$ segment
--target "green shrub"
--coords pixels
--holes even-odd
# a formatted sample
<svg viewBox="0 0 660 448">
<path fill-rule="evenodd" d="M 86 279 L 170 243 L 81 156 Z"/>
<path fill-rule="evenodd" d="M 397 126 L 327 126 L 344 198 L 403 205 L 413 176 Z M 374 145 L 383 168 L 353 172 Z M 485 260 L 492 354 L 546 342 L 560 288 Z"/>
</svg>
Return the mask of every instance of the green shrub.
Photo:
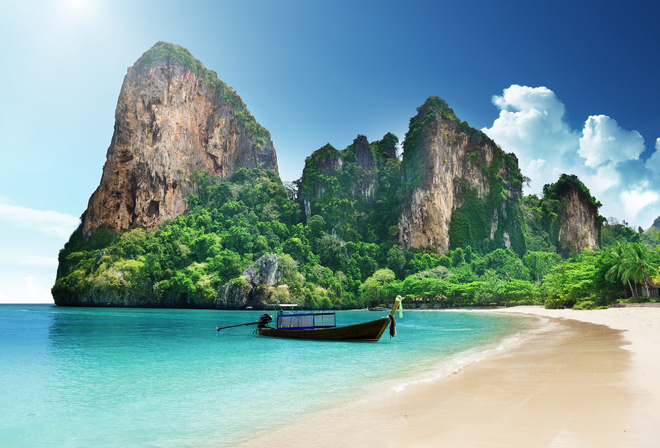
<svg viewBox="0 0 660 448">
<path fill-rule="evenodd" d="M 575 310 L 591 310 L 606 309 L 610 307 L 606 306 L 600 306 L 593 301 L 591 300 L 586 300 L 584 301 L 579 302 L 572 308 Z"/>
<path fill-rule="evenodd" d="M 587 310 L 594 309 L 595 305 L 596 304 L 592 301 L 584 301 L 577 303 L 573 308 L 573 309 L 578 310 Z"/>
<path fill-rule="evenodd" d="M 562 300 L 554 299 L 546 299 L 545 304 L 545 309 L 563 309 L 564 305 Z"/>
</svg>

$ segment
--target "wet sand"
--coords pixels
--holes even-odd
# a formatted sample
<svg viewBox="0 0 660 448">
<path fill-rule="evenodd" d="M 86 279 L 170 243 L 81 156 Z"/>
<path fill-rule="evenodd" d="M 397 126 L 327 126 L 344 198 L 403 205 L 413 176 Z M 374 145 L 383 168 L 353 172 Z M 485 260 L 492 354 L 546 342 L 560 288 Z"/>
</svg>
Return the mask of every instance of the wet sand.
<svg viewBox="0 0 660 448">
<path fill-rule="evenodd" d="M 296 423 L 259 435 L 240 446 L 245 447 L 281 446 L 294 447 L 595 447 L 660 447 L 660 386 L 657 379 L 660 372 L 660 308 L 626 308 L 595 311 L 548 310 L 538 307 L 517 307 L 493 312 L 517 313 L 544 317 L 541 328 L 527 337 L 516 347 L 474 363 L 452 375 L 430 382 L 414 384 L 397 393 L 389 384 L 383 390 L 334 408 L 319 411 Z"/>
</svg>

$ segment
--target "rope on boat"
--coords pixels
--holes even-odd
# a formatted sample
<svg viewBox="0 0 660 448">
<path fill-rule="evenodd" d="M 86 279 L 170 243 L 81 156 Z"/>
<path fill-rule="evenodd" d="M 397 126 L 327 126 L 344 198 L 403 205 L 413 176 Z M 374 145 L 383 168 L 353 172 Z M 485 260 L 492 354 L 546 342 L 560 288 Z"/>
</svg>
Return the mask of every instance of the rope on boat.
<svg viewBox="0 0 660 448">
<path fill-rule="evenodd" d="M 390 335 L 390 339 L 396 335 L 396 324 L 394 316 L 391 314 L 390 314 L 386 317 L 388 317 L 390 321 L 389 330 Z"/>
<path fill-rule="evenodd" d="M 402 301 L 404 298 L 398 294 L 396 297 L 391 311 L 387 317 L 390 319 L 389 334 L 390 332 L 390 339 L 396 335 L 396 323 L 394 315 L 398 307 L 399 313 L 399 319 L 403 318 Z"/>
</svg>

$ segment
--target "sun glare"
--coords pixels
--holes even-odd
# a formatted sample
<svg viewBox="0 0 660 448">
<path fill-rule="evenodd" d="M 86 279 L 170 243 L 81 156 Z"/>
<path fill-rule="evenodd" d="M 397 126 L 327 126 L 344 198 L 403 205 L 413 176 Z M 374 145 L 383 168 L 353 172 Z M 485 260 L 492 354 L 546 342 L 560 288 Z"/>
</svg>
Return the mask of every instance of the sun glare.
<svg viewBox="0 0 660 448">
<path fill-rule="evenodd" d="M 94 7 L 93 0 L 64 0 L 64 8 L 68 17 L 72 19 L 88 19 L 92 15 Z"/>
</svg>

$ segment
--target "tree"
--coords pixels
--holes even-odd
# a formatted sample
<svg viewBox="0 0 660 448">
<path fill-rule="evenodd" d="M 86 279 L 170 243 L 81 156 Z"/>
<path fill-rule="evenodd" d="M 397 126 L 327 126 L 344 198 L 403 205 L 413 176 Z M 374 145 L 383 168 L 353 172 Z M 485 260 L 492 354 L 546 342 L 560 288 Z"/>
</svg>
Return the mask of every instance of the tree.
<svg viewBox="0 0 660 448">
<path fill-rule="evenodd" d="M 387 263 L 387 267 L 394 271 L 397 278 L 402 279 L 404 275 L 406 263 L 406 257 L 404 251 L 397 246 L 392 246 L 388 251 L 386 257 Z"/>
<path fill-rule="evenodd" d="M 584 252 L 578 257 L 556 265 L 546 277 L 540 289 L 542 294 L 550 299 L 561 300 L 565 306 L 572 306 L 576 303 L 582 301 L 601 301 L 600 294 L 596 287 L 598 273 L 595 264 L 596 257 L 594 253 L 590 252 Z"/>
<path fill-rule="evenodd" d="M 252 252 L 253 244 L 253 238 L 248 229 L 242 226 L 235 225 L 230 227 L 228 233 L 226 241 L 227 247 L 241 254 Z"/>
<path fill-rule="evenodd" d="M 626 268 L 627 259 L 626 261 L 625 247 L 621 243 L 617 243 L 616 246 L 613 246 L 607 251 L 611 261 L 611 266 L 606 275 L 606 279 L 610 281 L 621 281 L 621 283 L 626 284 L 627 283 L 630 288 L 632 296 L 635 297 L 635 291 L 630 282 L 630 278 L 624 276 L 623 274 Z"/>
<path fill-rule="evenodd" d="M 623 276 L 631 280 L 637 284 L 643 283 L 648 295 L 648 287 L 647 276 L 656 276 L 658 273 L 658 263 L 657 254 L 651 252 L 646 245 L 639 243 L 628 243 L 626 252 L 626 261 Z"/>
<path fill-rule="evenodd" d="M 602 227 L 601 232 L 601 243 L 603 247 L 606 247 L 614 245 L 618 243 L 635 242 L 641 242 L 641 235 L 629 226 L 625 220 L 621 225 L 615 218 L 609 218 Z"/>
<path fill-rule="evenodd" d="M 384 292 L 395 279 L 395 275 L 393 271 L 389 269 L 379 269 L 360 286 L 360 293 L 362 296 L 365 303 L 369 303 L 379 305 Z"/>
<path fill-rule="evenodd" d="M 647 276 L 654 276 L 658 275 L 658 266 L 660 265 L 657 252 L 650 251 L 647 246 L 642 243 L 627 243 L 623 245 L 619 243 L 611 248 L 609 254 L 611 260 L 612 266 L 607 272 L 606 278 L 609 280 L 618 280 L 625 284 L 627 283 L 631 291 L 632 296 L 636 298 L 636 289 L 632 285 L 639 284 L 644 284 L 648 295 L 648 289 Z"/>
<path fill-rule="evenodd" d="M 326 227 L 326 223 L 322 216 L 317 215 L 313 215 L 309 220 L 307 224 L 310 229 L 312 238 L 319 238 Z"/>
<path fill-rule="evenodd" d="M 326 234 L 318 239 L 317 246 L 317 253 L 320 258 L 321 264 L 332 269 L 338 270 L 336 269 L 344 268 L 343 264 L 347 261 L 345 252 L 342 247 L 341 241 L 334 235 Z"/>
<path fill-rule="evenodd" d="M 289 254 L 292 258 L 301 262 L 305 261 L 305 252 L 306 250 L 300 238 L 293 237 L 286 240 L 282 246 L 283 253 Z"/>
<path fill-rule="evenodd" d="M 413 275 L 407 277 L 400 285 L 398 293 L 405 296 L 422 298 L 428 300 L 443 300 L 448 296 L 454 285 L 444 279 L 436 277 L 425 277 L 418 275 Z"/>
<path fill-rule="evenodd" d="M 550 273 L 553 267 L 558 263 L 560 259 L 559 255 L 553 252 L 528 251 L 523 258 L 523 264 L 529 269 L 530 273 L 531 279 L 535 281 L 537 287 L 541 285 L 545 276 Z"/>
<path fill-rule="evenodd" d="M 458 267 L 463 263 L 466 261 L 465 255 L 463 249 L 461 248 L 455 248 L 451 253 L 451 263 L 453 267 Z"/>
</svg>

